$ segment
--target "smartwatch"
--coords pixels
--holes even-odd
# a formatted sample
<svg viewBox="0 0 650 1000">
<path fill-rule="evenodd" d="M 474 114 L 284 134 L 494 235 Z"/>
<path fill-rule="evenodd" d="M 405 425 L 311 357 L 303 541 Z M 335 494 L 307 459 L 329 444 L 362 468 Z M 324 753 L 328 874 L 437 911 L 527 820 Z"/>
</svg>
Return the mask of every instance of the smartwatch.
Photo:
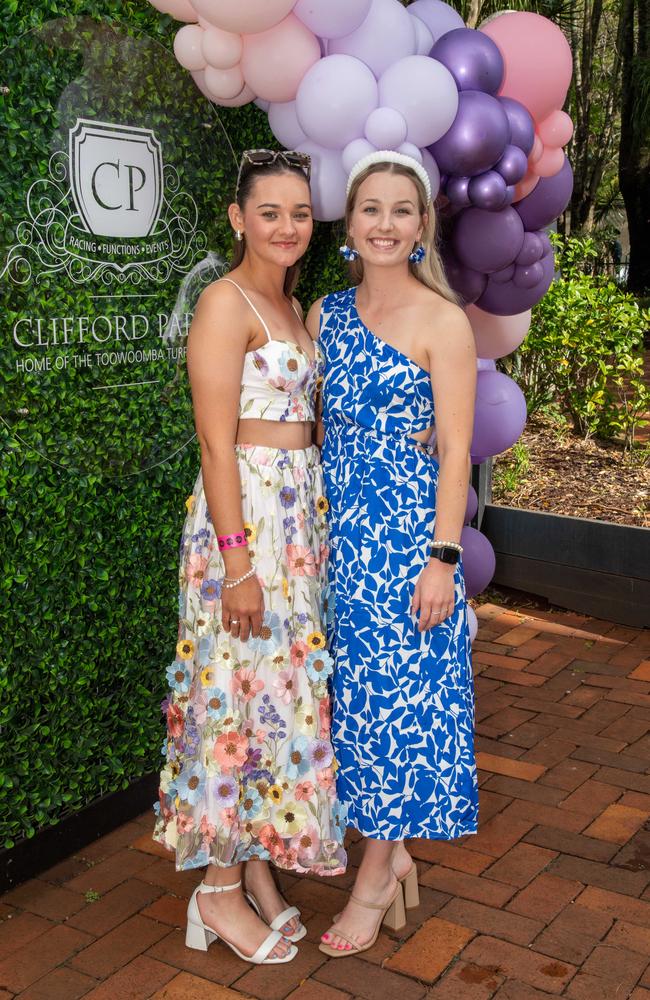
<svg viewBox="0 0 650 1000">
<path fill-rule="evenodd" d="M 451 565 L 454 565 L 458 563 L 460 559 L 460 552 L 455 548 L 444 546 L 432 546 L 430 550 L 430 558 L 438 559 L 444 563 Z"/>
</svg>

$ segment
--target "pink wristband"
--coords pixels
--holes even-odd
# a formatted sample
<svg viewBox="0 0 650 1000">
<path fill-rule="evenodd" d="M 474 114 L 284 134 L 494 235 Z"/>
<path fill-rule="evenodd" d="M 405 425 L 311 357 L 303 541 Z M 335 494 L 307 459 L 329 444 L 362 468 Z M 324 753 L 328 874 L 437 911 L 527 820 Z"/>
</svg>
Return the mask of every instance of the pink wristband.
<svg viewBox="0 0 650 1000">
<path fill-rule="evenodd" d="M 248 544 L 245 533 L 244 531 L 231 535 L 217 536 L 218 546 L 220 551 L 249 545 Z"/>
</svg>

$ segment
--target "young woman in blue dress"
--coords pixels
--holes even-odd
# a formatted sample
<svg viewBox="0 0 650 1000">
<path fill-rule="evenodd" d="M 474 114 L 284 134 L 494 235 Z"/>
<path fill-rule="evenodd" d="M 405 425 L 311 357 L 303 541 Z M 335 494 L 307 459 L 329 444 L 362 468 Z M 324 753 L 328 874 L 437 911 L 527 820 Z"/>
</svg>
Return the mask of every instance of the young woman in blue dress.
<svg viewBox="0 0 650 1000">
<path fill-rule="evenodd" d="M 311 443 L 323 358 L 306 331 L 293 292 L 312 231 L 308 157 L 299 153 L 252 150 L 243 155 L 235 200 L 228 211 L 237 247 L 230 274 L 206 288 L 199 301 L 189 335 L 188 363 L 197 433 L 201 448 L 201 470 L 190 497 L 181 546 L 179 629 L 176 657 L 167 672 L 171 690 L 165 704 L 168 728 L 155 838 L 175 852 L 177 870 L 206 868 L 205 878 L 194 891 L 188 909 L 187 946 L 205 951 L 218 936 L 244 959 L 260 965 L 290 961 L 305 930 L 296 907 L 288 907 L 276 888 L 268 862 L 286 870 L 332 876 L 346 869 L 334 784 L 327 679 L 332 663 L 325 649 L 324 605 L 328 559 L 326 504 L 318 449 Z"/>
<path fill-rule="evenodd" d="M 418 161 L 398 153 L 378 151 L 358 163 L 350 174 L 346 218 L 348 240 L 343 254 L 352 260 L 353 287 L 315 302 L 306 325 L 318 337 L 325 357 L 323 464 L 330 507 L 331 576 L 334 610 L 331 651 L 334 656 L 333 744 L 338 763 L 337 790 L 350 824 L 366 837 L 365 850 L 349 902 L 322 939 L 321 951 L 337 957 L 363 952 L 375 942 L 382 921 L 395 928 L 404 922 L 404 904 L 417 905 L 417 872 L 403 842 L 406 838 L 451 839 L 476 832 L 478 803 L 473 741 L 473 692 L 460 540 L 468 486 L 477 360 L 471 328 L 446 280 L 436 246 L 436 221 L 428 175 Z"/>
</svg>

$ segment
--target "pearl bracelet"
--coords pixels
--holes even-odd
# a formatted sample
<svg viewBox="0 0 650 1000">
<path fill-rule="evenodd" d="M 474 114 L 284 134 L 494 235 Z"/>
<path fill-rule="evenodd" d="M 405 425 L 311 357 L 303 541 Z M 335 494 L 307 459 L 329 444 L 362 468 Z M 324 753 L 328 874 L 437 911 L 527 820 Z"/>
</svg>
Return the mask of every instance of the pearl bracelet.
<svg viewBox="0 0 650 1000">
<path fill-rule="evenodd" d="M 237 579 L 232 579 L 225 577 L 222 585 L 222 589 L 232 589 L 254 576 L 256 572 L 254 568 L 252 568 L 245 574 Z"/>
<path fill-rule="evenodd" d="M 463 547 L 459 543 L 453 542 L 436 540 L 431 543 L 431 548 L 449 548 L 453 549 L 463 555 Z"/>
</svg>

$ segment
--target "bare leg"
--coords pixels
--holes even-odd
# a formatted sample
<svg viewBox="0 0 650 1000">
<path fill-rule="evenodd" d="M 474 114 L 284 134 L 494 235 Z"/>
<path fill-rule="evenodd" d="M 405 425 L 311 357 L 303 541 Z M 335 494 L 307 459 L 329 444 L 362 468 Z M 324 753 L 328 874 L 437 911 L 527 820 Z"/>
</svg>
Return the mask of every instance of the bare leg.
<svg viewBox="0 0 650 1000">
<path fill-rule="evenodd" d="M 352 892 L 362 901 L 379 905 L 388 904 L 394 894 L 398 879 L 392 869 L 391 862 L 395 846 L 395 842 L 366 839 L 364 854 Z M 363 946 L 371 940 L 377 925 L 378 913 L 360 906 L 350 899 L 332 928 L 322 936 L 323 943 L 342 951 L 351 951 L 351 945 L 337 934 L 338 929 L 359 946 Z"/>
<path fill-rule="evenodd" d="M 268 862 L 261 860 L 253 860 L 246 862 L 244 868 L 244 887 L 254 895 L 262 911 L 263 916 L 270 924 L 281 912 L 287 908 L 287 904 L 280 893 L 275 882 Z M 297 932 L 300 922 L 298 918 L 294 917 L 281 928 L 283 934 L 291 935 Z"/>
<path fill-rule="evenodd" d="M 253 955 L 270 933 L 269 928 L 255 913 L 248 904 L 241 889 L 221 894 L 199 894 L 197 901 L 202 920 L 228 942 L 232 942 L 244 955 Z M 242 878 L 242 864 L 224 868 L 209 864 L 204 880 L 206 884 L 219 886 L 231 885 Z M 290 943 L 283 939 L 271 950 L 270 957 L 283 957 L 289 952 Z"/>
</svg>

